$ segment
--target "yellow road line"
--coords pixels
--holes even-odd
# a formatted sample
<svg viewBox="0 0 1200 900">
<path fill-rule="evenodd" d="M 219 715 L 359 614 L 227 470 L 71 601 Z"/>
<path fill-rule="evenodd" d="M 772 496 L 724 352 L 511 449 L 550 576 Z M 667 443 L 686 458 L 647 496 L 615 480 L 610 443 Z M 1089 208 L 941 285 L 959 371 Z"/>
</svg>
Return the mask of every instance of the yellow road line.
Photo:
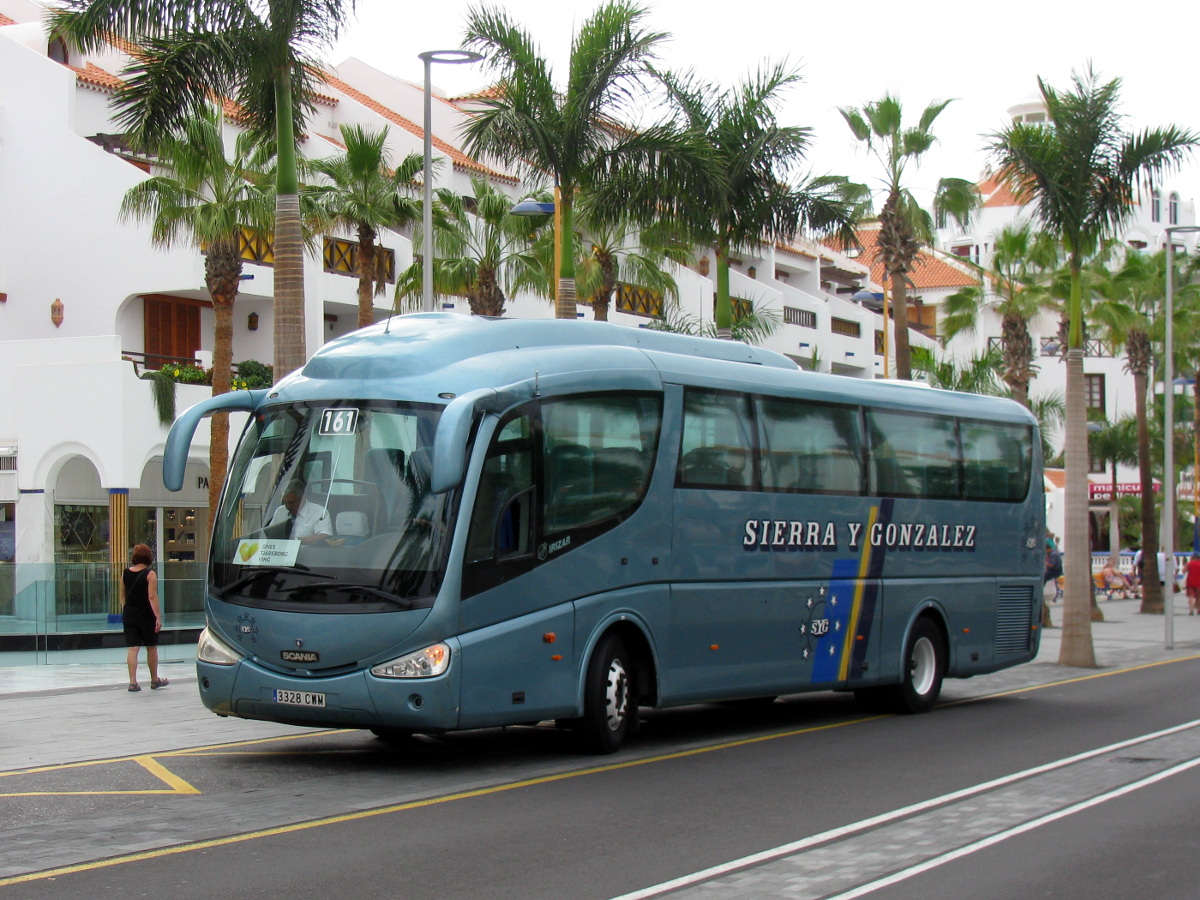
<svg viewBox="0 0 1200 900">
<path fill-rule="evenodd" d="M 257 830 L 240 834 L 140 852 L 0 879 L 0 887 L 59 877 L 133 862 L 156 859 L 188 852 L 226 846 L 257 839 L 294 833 L 321 827 L 351 822 L 521 789 L 699 755 L 725 749 L 750 745 L 780 738 L 824 731 L 883 718 L 879 715 L 743 739 L 646 758 L 550 775 L 372 809 L 330 816 L 303 822 Z"/>
<path fill-rule="evenodd" d="M 165 768 L 151 756 L 139 756 L 134 760 L 156 777 L 173 788 L 173 793 L 184 794 L 199 794 L 200 791 Z"/>
<path fill-rule="evenodd" d="M 196 851 L 222 847 L 258 839 L 277 836 L 481 797 L 598 774 L 602 774 L 790 737 L 826 731 L 891 717 L 876 715 L 736 740 L 634 760 L 593 767 L 371 809 L 329 816 L 307 821 L 124 855 L 1 878 L 0 887 L 49 879 Z M 1200 654 L 1118 669 L 951 702 L 947 706 L 1027 692 L 1181 662 L 1200 659 Z M 269 738 L 259 741 L 238 742 L 248 744 L 266 742 Z M 187 755 L 187 751 L 175 751 L 172 755 Z"/>
<path fill-rule="evenodd" d="M 172 794 L 200 794 L 199 790 L 171 772 L 149 755 L 125 757 L 112 760 L 96 761 L 40 767 L 25 770 L 0 773 L 0 777 L 19 775 L 31 775 L 104 765 L 114 765 L 126 762 L 136 763 L 169 787 L 162 789 L 60 791 L 25 791 L 0 793 L 0 797 L 66 796 Z"/>
</svg>

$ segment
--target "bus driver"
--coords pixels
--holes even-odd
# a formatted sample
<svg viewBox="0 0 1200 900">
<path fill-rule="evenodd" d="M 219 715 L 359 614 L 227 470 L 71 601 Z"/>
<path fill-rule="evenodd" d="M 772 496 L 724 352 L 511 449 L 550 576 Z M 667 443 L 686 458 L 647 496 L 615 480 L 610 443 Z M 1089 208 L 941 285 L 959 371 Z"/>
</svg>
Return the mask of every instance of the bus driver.
<svg viewBox="0 0 1200 900">
<path fill-rule="evenodd" d="M 328 512 L 325 507 L 311 502 L 304 498 L 304 486 L 302 482 L 292 481 L 288 485 L 282 498 L 282 504 L 274 513 L 268 527 L 285 524 L 284 536 L 305 544 L 311 544 L 324 541 L 331 537 L 333 529 Z"/>
</svg>

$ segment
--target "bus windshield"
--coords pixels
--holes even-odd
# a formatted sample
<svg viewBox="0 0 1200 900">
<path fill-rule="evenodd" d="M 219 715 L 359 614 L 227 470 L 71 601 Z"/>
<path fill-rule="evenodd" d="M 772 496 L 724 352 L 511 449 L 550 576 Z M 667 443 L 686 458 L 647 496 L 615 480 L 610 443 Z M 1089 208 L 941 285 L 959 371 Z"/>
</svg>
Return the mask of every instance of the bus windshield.
<svg viewBox="0 0 1200 900">
<path fill-rule="evenodd" d="M 255 413 L 233 461 L 214 533 L 210 583 L 213 596 L 234 604 L 315 612 L 378 612 L 431 606 L 442 578 L 444 537 L 449 531 L 447 495 L 429 492 L 430 449 L 441 407 L 420 404 L 339 401 L 266 407 Z"/>
</svg>

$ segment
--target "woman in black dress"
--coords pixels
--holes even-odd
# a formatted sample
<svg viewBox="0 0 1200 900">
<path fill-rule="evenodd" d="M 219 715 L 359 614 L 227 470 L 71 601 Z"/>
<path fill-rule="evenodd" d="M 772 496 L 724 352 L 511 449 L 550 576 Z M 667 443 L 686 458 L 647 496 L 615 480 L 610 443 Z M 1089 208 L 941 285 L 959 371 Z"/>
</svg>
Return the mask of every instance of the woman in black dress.
<svg viewBox="0 0 1200 900">
<path fill-rule="evenodd" d="M 129 675 L 128 691 L 134 692 L 142 690 L 136 677 L 139 648 L 145 645 L 152 690 L 166 686 L 170 681 L 158 677 L 158 643 L 162 622 L 157 586 L 157 576 L 151 567 L 153 553 L 146 544 L 138 544 L 133 548 L 130 567 L 122 573 L 123 601 L 122 614 Z"/>
</svg>

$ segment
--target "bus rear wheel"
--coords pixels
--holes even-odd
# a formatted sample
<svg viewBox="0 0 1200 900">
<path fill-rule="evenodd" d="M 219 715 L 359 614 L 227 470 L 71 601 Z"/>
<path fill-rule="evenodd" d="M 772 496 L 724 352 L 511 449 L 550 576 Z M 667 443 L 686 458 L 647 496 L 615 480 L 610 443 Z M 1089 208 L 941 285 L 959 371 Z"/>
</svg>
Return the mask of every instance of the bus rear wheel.
<svg viewBox="0 0 1200 900">
<path fill-rule="evenodd" d="M 871 710 L 913 714 L 927 712 L 933 708 L 940 693 L 946 667 L 946 655 L 945 646 L 940 629 L 929 617 L 921 617 L 914 625 L 906 644 L 903 666 L 903 678 L 901 684 L 855 690 L 855 697 L 860 704 Z"/>
<path fill-rule="evenodd" d="M 590 660 L 585 684 L 584 713 L 582 718 L 573 723 L 575 734 L 581 749 L 589 753 L 604 754 L 615 752 L 632 730 L 632 723 L 636 720 L 638 709 L 632 666 L 625 644 L 618 635 L 610 634 L 601 640 Z"/>
</svg>

